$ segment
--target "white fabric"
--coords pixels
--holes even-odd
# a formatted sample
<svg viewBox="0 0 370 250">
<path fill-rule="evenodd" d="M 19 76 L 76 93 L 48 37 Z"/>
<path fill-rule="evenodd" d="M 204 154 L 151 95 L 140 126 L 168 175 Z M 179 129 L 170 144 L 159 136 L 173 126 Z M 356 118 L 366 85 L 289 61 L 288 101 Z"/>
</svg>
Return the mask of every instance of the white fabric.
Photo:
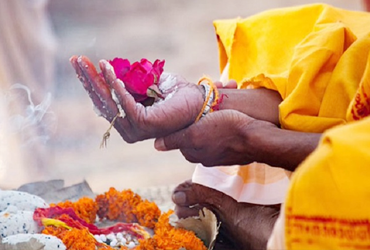
<svg viewBox="0 0 370 250">
<path fill-rule="evenodd" d="M 254 204 L 269 205 L 283 203 L 289 183 L 289 179 L 287 175 L 284 178 L 268 184 L 262 184 L 255 182 L 244 183 L 243 179 L 238 175 L 229 175 L 222 171 L 217 167 L 205 167 L 199 163 L 195 169 L 192 179 L 193 182 L 215 189 L 230 196 L 239 202 L 245 202 Z M 241 166 L 231 166 L 227 168 L 238 168 Z"/>
</svg>

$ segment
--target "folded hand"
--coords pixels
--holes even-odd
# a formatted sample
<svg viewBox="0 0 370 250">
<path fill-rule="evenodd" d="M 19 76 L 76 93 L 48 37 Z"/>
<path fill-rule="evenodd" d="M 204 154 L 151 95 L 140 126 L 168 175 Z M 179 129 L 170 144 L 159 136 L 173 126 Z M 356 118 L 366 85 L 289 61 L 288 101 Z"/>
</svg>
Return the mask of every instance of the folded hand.
<svg viewBox="0 0 370 250">
<path fill-rule="evenodd" d="M 179 149 L 187 160 L 194 163 L 201 163 L 206 166 L 228 165 L 241 164 L 247 164 L 255 161 L 259 157 L 258 153 L 259 149 L 257 145 L 259 143 L 254 136 L 250 136 L 257 130 L 269 129 L 276 129 L 276 126 L 268 122 L 256 120 L 247 115 L 235 110 L 222 110 L 208 114 L 197 122 L 186 128 L 163 138 L 158 138 L 155 142 L 155 146 L 157 150 L 163 151 Z"/>
<path fill-rule="evenodd" d="M 117 78 L 111 65 L 105 60 L 101 60 L 99 65 L 102 72 L 100 75 L 94 66 L 88 58 L 84 56 L 73 56 L 70 61 L 85 89 L 88 93 L 94 105 L 100 114 L 110 122 L 115 118 L 114 125 L 115 128 L 126 142 L 131 143 L 151 138 L 163 137 L 188 126 L 194 122 L 202 107 L 204 100 L 204 93 L 203 87 L 188 82 L 182 78 L 176 75 L 168 74 L 163 73 L 160 79 L 159 88 L 162 92 L 162 99 L 157 100 L 151 105 L 147 106 L 136 102 L 131 94 L 126 90 L 123 82 Z"/>
</svg>

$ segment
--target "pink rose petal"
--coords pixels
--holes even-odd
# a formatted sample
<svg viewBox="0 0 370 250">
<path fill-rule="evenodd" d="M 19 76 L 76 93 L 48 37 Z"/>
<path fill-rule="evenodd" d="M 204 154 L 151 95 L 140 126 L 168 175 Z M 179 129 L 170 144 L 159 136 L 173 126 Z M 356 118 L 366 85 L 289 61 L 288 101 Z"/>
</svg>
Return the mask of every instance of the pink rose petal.
<svg viewBox="0 0 370 250">
<path fill-rule="evenodd" d="M 161 61 L 157 59 L 153 64 L 151 62 L 144 58 L 137 62 L 130 64 L 129 60 L 120 58 L 116 58 L 108 62 L 113 66 L 115 74 L 119 79 L 123 81 L 128 92 L 133 95 L 133 96 L 137 102 L 142 102 L 149 98 L 147 95 L 148 88 L 154 84 L 158 85 L 160 77 L 163 72 L 163 69 L 165 61 L 163 60 Z"/>
</svg>

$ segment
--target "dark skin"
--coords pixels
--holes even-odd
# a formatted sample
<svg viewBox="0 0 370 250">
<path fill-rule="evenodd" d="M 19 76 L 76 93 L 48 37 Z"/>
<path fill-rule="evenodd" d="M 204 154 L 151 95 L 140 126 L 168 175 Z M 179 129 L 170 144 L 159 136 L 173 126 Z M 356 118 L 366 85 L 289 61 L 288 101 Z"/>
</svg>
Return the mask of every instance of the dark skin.
<svg viewBox="0 0 370 250">
<path fill-rule="evenodd" d="M 218 250 L 262 249 L 266 248 L 267 241 L 272 231 L 273 226 L 279 214 L 280 207 L 277 205 L 269 206 L 265 206 L 246 203 L 236 201 L 231 197 L 211 188 L 194 183 L 187 181 L 175 188 L 173 198 L 176 202 L 175 212 L 181 218 L 185 218 L 191 216 L 197 216 L 201 208 L 206 207 L 215 213 L 221 224 L 219 235 L 215 249 Z"/>
<path fill-rule="evenodd" d="M 203 89 L 182 79 L 178 80 L 173 86 L 178 86 L 181 91 L 174 91 L 175 88 L 169 89 L 165 96 L 174 93 L 175 99 L 161 104 L 155 104 L 155 108 L 150 110 L 135 104 L 132 98 L 115 78 L 114 74 L 107 68 L 107 63 L 103 61 L 99 64 L 105 78 L 99 76 L 89 60 L 84 57 L 72 57 L 71 62 L 94 104 L 110 123 L 119 110 L 112 98 L 110 89 L 114 89 L 123 108 L 128 116 L 124 118 L 119 117 L 114 125 L 124 140 L 130 143 L 156 137 L 155 146 L 160 151 L 179 149 L 187 160 L 209 166 L 243 164 L 256 161 L 283 168 L 292 171 L 314 150 L 320 140 L 321 134 L 305 133 L 280 129 L 278 114 L 278 106 L 282 100 L 277 92 L 265 89 L 253 90 L 235 90 L 236 82 L 230 82 L 227 88 L 219 88 L 219 92 L 227 96 L 220 105 L 220 111 L 209 114 L 194 124 L 195 118 L 199 113 L 204 100 Z M 213 211 L 221 222 L 220 236 L 215 248 L 217 250 L 264 249 L 268 238 L 279 213 L 279 206 L 263 206 L 237 202 L 230 197 L 214 189 L 190 182 L 184 182 L 175 189 L 172 197 L 176 207 L 176 214 L 180 217 L 197 216 L 201 207 L 207 207 Z M 370 0 L 363 0 L 365 9 L 370 12 Z"/>
<path fill-rule="evenodd" d="M 219 89 L 220 95 L 224 95 L 219 111 L 211 113 L 194 123 L 196 118 L 200 111 L 204 101 L 204 88 L 176 76 L 174 81 L 166 89 L 162 96 L 172 96 L 164 101 L 156 103 L 149 107 L 137 104 L 114 73 L 108 62 L 103 60 L 99 64 L 104 77 L 101 77 L 88 58 L 75 56 L 71 58 L 71 63 L 93 102 L 104 118 L 111 122 L 118 111 L 117 105 L 112 96 L 111 89 L 116 93 L 119 102 L 126 114 L 124 118 L 119 116 L 113 125 L 126 142 L 131 143 L 157 137 L 155 147 L 160 151 L 179 149 L 187 160 L 203 164 L 207 166 L 245 164 L 257 161 L 292 170 L 317 146 L 321 134 L 305 133 L 279 129 L 278 106 L 282 100 L 280 96 L 276 91 L 265 89 Z M 198 131 L 209 131 L 209 133 L 203 133 Z"/>
<path fill-rule="evenodd" d="M 131 143 L 144 140 L 168 135 L 191 124 L 197 116 L 203 102 L 203 94 L 199 86 L 189 83 L 178 77 L 172 81 L 176 84 L 161 82 L 167 86 L 164 93 L 162 93 L 165 98 L 175 92 L 177 94 L 172 98 L 166 99 L 166 102 L 160 102 L 149 107 L 137 104 L 132 96 L 128 93 L 119 79 L 117 79 L 110 65 L 107 61 L 102 60 L 99 64 L 104 77 L 101 77 L 90 60 L 85 57 L 78 57 L 74 56 L 70 60 L 75 70 L 85 89 L 88 93 L 94 104 L 104 118 L 111 122 L 119 111 L 116 103 L 113 99 L 111 89 L 115 92 L 120 104 L 126 115 L 125 117 L 118 117 L 114 124 L 115 128 L 126 142 Z"/>
<path fill-rule="evenodd" d="M 178 76 L 172 75 L 161 78 L 159 86 L 163 91 L 164 100 L 159 101 L 150 106 L 138 104 L 126 90 L 122 82 L 118 79 L 107 61 L 103 60 L 99 63 L 103 78 L 97 71 L 88 58 L 73 56 L 70 61 L 92 101 L 104 118 L 111 122 L 119 111 L 116 103 L 113 99 L 112 92 L 114 91 L 120 105 L 126 114 L 125 117 L 118 117 L 113 124 L 115 128 L 126 142 L 131 143 L 155 137 L 155 146 L 157 150 L 164 151 L 178 149 L 189 162 L 200 163 L 206 166 L 241 165 L 256 161 L 293 171 L 315 148 L 319 141 L 321 134 L 299 132 L 280 129 L 279 120 L 279 105 L 282 99 L 276 91 L 265 89 L 235 89 L 236 83 L 232 81 L 223 89 L 218 82 L 220 96 L 224 95 L 218 111 L 212 112 L 195 122 L 196 118 L 200 112 L 204 101 L 204 87 L 190 83 Z M 189 182 L 185 182 L 176 188 L 173 195 L 173 200 L 176 206 L 176 212 L 179 217 L 197 215 L 200 208 L 207 207 L 213 211 L 221 222 L 221 234 L 222 241 L 218 242 L 216 249 L 259 249 L 264 248 L 278 214 L 279 210 L 278 206 L 263 206 L 237 202 L 230 197 L 210 188 Z"/>
<path fill-rule="evenodd" d="M 207 115 L 198 122 L 181 131 L 172 134 L 164 138 L 157 139 L 155 145 L 158 150 L 166 150 L 179 149 L 186 159 L 191 162 L 197 163 L 201 163 L 206 166 L 242 164 L 248 164 L 254 161 L 261 162 L 274 166 L 283 168 L 292 171 L 314 150 L 317 145 L 321 135 L 314 133 L 305 133 L 283 130 L 271 123 L 253 119 L 240 112 L 233 110 L 229 110 L 225 111 L 221 110 Z M 208 133 L 201 133 L 206 129 Z M 228 122 L 232 120 L 232 125 Z"/>
</svg>

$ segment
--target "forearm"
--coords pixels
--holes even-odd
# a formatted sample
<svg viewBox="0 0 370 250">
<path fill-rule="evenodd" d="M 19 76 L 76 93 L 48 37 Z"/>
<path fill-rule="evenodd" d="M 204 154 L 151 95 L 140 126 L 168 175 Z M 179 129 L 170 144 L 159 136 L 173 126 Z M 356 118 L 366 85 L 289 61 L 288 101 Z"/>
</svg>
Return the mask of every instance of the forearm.
<svg viewBox="0 0 370 250">
<path fill-rule="evenodd" d="M 225 109 L 233 109 L 248 115 L 256 119 L 270 122 L 278 126 L 279 126 L 279 109 L 278 107 L 282 100 L 282 99 L 279 93 L 275 91 L 263 88 L 258 89 L 219 89 L 220 98 L 222 95 L 222 101 L 219 106 L 220 110 Z"/>
<path fill-rule="evenodd" d="M 249 125 L 246 141 L 248 142 L 248 146 L 253 148 L 256 161 L 268 164 L 272 166 L 283 168 L 287 170 L 294 171 L 303 160 L 311 153 L 312 153 L 317 146 L 322 135 L 318 133 L 310 133 L 293 131 L 281 129 L 271 125 L 264 126 L 259 122 L 254 122 L 254 125 Z"/>
</svg>

